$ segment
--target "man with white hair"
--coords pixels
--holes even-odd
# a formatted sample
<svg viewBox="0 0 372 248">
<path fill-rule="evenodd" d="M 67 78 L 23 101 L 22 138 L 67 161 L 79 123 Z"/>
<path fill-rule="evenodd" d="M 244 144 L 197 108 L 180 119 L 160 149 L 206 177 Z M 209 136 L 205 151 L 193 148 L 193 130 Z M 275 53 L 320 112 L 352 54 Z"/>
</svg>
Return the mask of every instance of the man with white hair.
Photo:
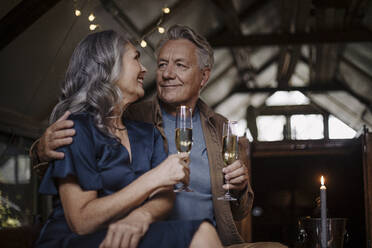
<svg viewBox="0 0 372 248">
<path fill-rule="evenodd" d="M 241 220 L 250 212 L 253 201 L 253 192 L 250 185 L 248 171 L 243 161 L 238 160 L 224 168 L 224 163 L 221 155 L 222 143 L 222 128 L 226 118 L 216 113 L 203 102 L 199 97 L 201 89 L 207 84 L 213 65 L 213 50 L 206 39 L 187 26 L 175 25 L 170 28 L 158 47 L 157 60 L 157 95 L 150 100 L 137 103 L 129 107 L 125 114 L 126 118 L 152 123 L 159 129 L 164 140 L 165 148 L 168 153 L 177 153 L 174 139 L 175 117 L 177 105 L 186 105 L 193 109 L 193 144 L 190 154 L 190 187 L 194 192 L 178 192 L 173 209 L 169 215 L 168 219 L 210 219 L 216 226 L 220 239 L 225 246 L 242 247 L 254 247 L 277 248 L 286 247 L 278 243 L 265 242 L 259 243 L 245 243 L 238 231 L 235 222 Z M 49 127 L 31 151 L 34 163 L 50 161 L 54 159 L 63 159 L 63 154 L 55 151 L 58 147 L 69 144 L 73 141 L 74 130 L 72 121 L 67 120 L 68 113 L 60 121 L 53 124 Z M 230 202 L 217 200 L 218 197 L 223 195 L 228 187 L 237 201 Z M 224 184 L 224 178 L 228 180 L 229 184 Z M 240 159 L 246 159 L 245 155 Z"/>
</svg>

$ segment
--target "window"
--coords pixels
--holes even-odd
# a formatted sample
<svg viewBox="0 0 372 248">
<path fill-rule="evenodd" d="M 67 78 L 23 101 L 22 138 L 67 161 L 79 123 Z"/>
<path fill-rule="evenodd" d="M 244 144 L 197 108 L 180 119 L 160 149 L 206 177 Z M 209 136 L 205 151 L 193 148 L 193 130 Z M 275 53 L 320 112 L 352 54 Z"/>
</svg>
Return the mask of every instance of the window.
<svg viewBox="0 0 372 248">
<path fill-rule="evenodd" d="M 266 99 L 266 102 L 265 102 L 267 106 L 274 106 L 293 105 L 299 105 L 308 104 L 311 102 L 310 101 L 305 95 L 298 91 L 278 91 L 273 94 L 273 95 Z"/>
<path fill-rule="evenodd" d="M 27 154 L 27 149 L 25 145 L 27 141 L 21 137 L 17 137 L 13 136 L 9 137 L 5 135 L 0 135 L 0 215 L 0 229 L 10 227 L 14 227 L 32 224 L 35 208 L 34 204 L 36 200 L 35 198 L 36 192 L 36 182 L 31 177 L 30 160 Z"/>
<path fill-rule="evenodd" d="M 302 140 L 323 139 L 324 137 L 323 115 L 310 114 L 308 115 L 293 115 L 290 117 L 291 127 L 291 139 L 296 140 Z"/>
<path fill-rule="evenodd" d="M 332 139 L 347 139 L 354 138 L 356 134 L 356 131 L 351 128 L 343 122 L 334 116 L 332 115 L 330 115 L 328 120 L 329 130 L 329 138 Z"/>
<path fill-rule="evenodd" d="M 329 115 L 325 112 L 318 109 L 310 104 L 310 100 L 305 95 L 298 91 L 276 91 L 273 95 L 266 99 L 264 107 L 257 109 L 257 115 L 256 120 L 258 141 L 277 141 L 285 139 L 298 140 L 333 139 L 343 139 L 354 138 L 356 134 L 356 131 L 334 116 Z M 328 122 L 328 127 L 324 124 Z M 304 112 L 307 114 L 299 114 Z"/>
<path fill-rule="evenodd" d="M 277 115 L 273 116 L 258 116 L 256 120 L 257 124 L 258 132 L 258 140 L 261 141 L 276 141 L 283 140 L 284 136 L 283 135 L 283 131 L 286 120 L 285 116 Z"/>
</svg>

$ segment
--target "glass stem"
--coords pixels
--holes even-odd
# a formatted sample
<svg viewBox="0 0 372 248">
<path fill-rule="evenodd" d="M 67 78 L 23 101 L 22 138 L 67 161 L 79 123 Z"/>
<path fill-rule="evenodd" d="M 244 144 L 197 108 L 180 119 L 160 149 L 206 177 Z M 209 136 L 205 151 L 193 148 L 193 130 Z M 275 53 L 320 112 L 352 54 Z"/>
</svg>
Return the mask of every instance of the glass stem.
<svg viewBox="0 0 372 248">
<path fill-rule="evenodd" d="M 230 195 L 229 186 L 229 180 L 226 180 L 227 186 L 227 193 L 225 194 Z"/>
</svg>

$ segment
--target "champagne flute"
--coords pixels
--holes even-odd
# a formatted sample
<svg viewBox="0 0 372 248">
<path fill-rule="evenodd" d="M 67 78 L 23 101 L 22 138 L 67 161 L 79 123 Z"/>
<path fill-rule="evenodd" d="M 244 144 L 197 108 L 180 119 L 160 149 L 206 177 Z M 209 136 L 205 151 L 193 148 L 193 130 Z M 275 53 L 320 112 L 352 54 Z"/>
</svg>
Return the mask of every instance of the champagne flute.
<svg viewBox="0 0 372 248">
<path fill-rule="evenodd" d="M 192 146 L 192 109 L 186 106 L 182 105 L 177 107 L 176 122 L 175 138 L 175 142 L 178 153 L 187 152 L 185 153 L 190 153 Z M 182 191 L 190 192 L 194 191 L 192 190 L 187 186 L 181 183 L 180 183 L 176 185 L 175 186 L 174 192 L 180 192 Z"/>
<path fill-rule="evenodd" d="M 231 164 L 236 160 L 238 159 L 238 144 L 237 125 L 237 121 L 228 121 L 224 123 L 223 124 L 223 142 L 222 140 L 223 146 L 222 155 L 225 167 L 226 167 Z M 231 196 L 229 189 L 227 189 L 227 192 L 222 196 L 217 198 L 218 200 L 231 201 L 236 201 L 237 199 Z M 225 184 L 229 184 L 229 180 L 225 180 Z"/>
</svg>

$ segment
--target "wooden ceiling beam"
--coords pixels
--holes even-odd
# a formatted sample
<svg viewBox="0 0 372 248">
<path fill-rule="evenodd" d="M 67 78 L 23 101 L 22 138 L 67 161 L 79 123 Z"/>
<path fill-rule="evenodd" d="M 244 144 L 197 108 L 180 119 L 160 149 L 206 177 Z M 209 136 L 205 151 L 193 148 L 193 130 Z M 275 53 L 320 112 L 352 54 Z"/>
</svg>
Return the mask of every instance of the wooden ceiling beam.
<svg viewBox="0 0 372 248">
<path fill-rule="evenodd" d="M 220 80 L 224 78 L 225 74 L 229 72 L 235 65 L 234 62 L 231 62 L 222 70 L 216 75 L 214 76 L 213 81 L 210 77 L 210 79 L 206 85 L 204 86 L 203 90 L 205 90 L 207 89 L 213 85 Z"/>
<path fill-rule="evenodd" d="M 360 102 L 365 105 L 368 110 L 372 113 L 372 105 L 371 101 L 363 96 L 356 93 L 347 83 L 340 81 L 338 81 L 338 84 L 342 85 L 343 89 L 349 94 L 355 98 Z"/>
<path fill-rule="evenodd" d="M 258 69 L 253 71 L 254 74 L 257 75 L 261 74 L 261 73 L 274 63 L 276 62 L 279 56 L 279 54 L 275 54 L 269 59 Z M 227 99 L 233 94 L 236 93 L 234 90 L 227 95 L 219 101 L 211 106 L 213 110 L 215 108 Z M 242 73 L 246 73 L 243 70 L 239 72 Z M 245 85 L 245 83 L 244 82 L 240 83 Z"/>
<path fill-rule="evenodd" d="M 303 93 L 310 92 L 315 92 L 319 93 L 333 91 L 347 91 L 344 86 L 341 85 L 337 83 L 332 82 L 330 83 L 321 83 L 314 85 L 302 87 L 265 87 L 259 88 L 257 87 L 253 88 L 249 88 L 245 86 L 245 83 L 241 83 L 240 86 L 235 87 L 231 92 L 222 99 L 216 103 L 212 106 L 211 106 L 214 110 L 218 105 L 222 103 L 234 94 L 237 93 L 274 93 L 278 91 L 299 91 Z"/>
<path fill-rule="evenodd" d="M 257 75 L 258 75 L 262 73 L 264 71 L 274 63 L 278 61 L 279 55 L 279 53 L 277 53 L 275 54 L 264 63 L 261 65 L 262 66 L 253 72 Z"/>
<path fill-rule="evenodd" d="M 308 44 L 342 43 L 365 42 L 372 42 L 372 31 L 364 28 L 349 30 L 341 31 L 336 31 L 332 30 L 311 32 L 307 33 L 279 34 L 260 34 L 240 36 L 236 36 L 230 33 L 226 33 L 210 39 L 210 44 L 214 47 L 234 47 L 257 46 L 291 45 Z"/>
<path fill-rule="evenodd" d="M 311 4 L 310 0 L 282 0 L 281 3 L 281 25 L 280 29 L 288 33 L 299 32 L 305 32 L 307 24 L 308 23 Z M 300 56 L 301 52 L 301 45 L 297 45 L 293 46 L 289 45 L 290 46 L 282 46 L 280 49 L 280 55 L 278 60 L 278 64 L 277 75 L 276 79 L 280 87 L 289 87 L 289 82 L 294 72 Z"/>
<path fill-rule="evenodd" d="M 11 110 L 0 108 L 0 131 L 7 133 L 16 134 L 18 135 L 35 139 L 41 136 L 48 124 L 48 123 L 40 121 L 35 120 L 29 117 Z"/>
<path fill-rule="evenodd" d="M 243 21 L 254 15 L 254 14 L 262 8 L 267 4 L 274 0 L 257 0 L 252 4 L 251 4 L 247 9 L 242 12 L 238 14 L 238 19 L 242 21 Z M 221 28 L 217 30 L 212 31 L 207 38 L 210 40 L 209 38 L 217 37 L 229 31 L 228 30 L 227 24 Z"/>
<path fill-rule="evenodd" d="M 240 21 L 239 20 L 238 14 L 234 7 L 232 0 L 212 0 L 212 1 L 215 5 L 219 11 L 220 15 L 221 15 L 228 30 L 232 33 L 236 35 L 241 35 Z"/>
<path fill-rule="evenodd" d="M 310 104 L 308 105 L 296 105 L 276 106 L 266 106 L 264 105 L 256 109 L 256 114 L 259 115 L 286 115 L 307 114 L 326 114 L 326 112 Z"/>
<path fill-rule="evenodd" d="M 4 17 L 0 21 L 0 51 L 4 48 L 28 28 L 37 20 L 48 11 L 57 4 L 61 0 L 23 0 L 15 7 Z"/>
<path fill-rule="evenodd" d="M 363 69 L 358 66 L 353 62 L 351 60 L 344 56 L 341 57 L 341 62 L 344 62 L 345 63 L 352 68 L 362 75 L 364 77 L 368 78 L 368 80 L 372 82 L 372 78 L 371 74 L 368 73 Z"/>
<path fill-rule="evenodd" d="M 244 10 L 240 13 L 239 14 L 239 19 L 243 21 L 251 17 L 261 9 L 268 4 L 274 0 L 256 0 L 250 5 L 249 6 L 246 10 Z"/>
<path fill-rule="evenodd" d="M 243 85 L 243 86 L 238 87 L 233 90 L 233 93 L 273 93 L 277 91 L 290 91 L 311 92 L 319 92 L 340 91 L 345 91 L 345 88 L 341 85 L 337 83 L 332 82 L 330 83 L 321 83 L 308 86 L 300 87 L 292 87 L 294 86 L 286 87 L 276 87 L 248 88 Z"/>
</svg>

